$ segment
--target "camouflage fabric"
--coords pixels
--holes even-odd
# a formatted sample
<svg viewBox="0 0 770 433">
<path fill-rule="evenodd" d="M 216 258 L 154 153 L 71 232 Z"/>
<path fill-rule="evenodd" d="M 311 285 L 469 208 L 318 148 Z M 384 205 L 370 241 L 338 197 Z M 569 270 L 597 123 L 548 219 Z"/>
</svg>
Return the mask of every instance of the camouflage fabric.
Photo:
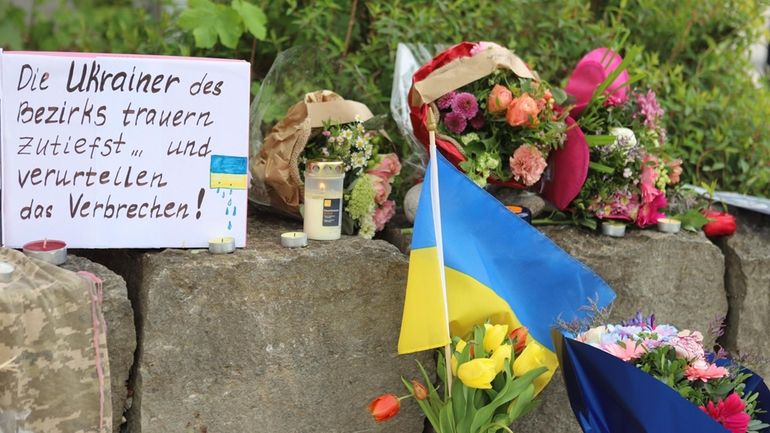
<svg viewBox="0 0 770 433">
<path fill-rule="evenodd" d="M 33 260 L 14 250 L 0 249 L 0 260 L 11 264 L 16 268 L 10 283 L 0 283 L 0 433 L 107 433 L 112 432 L 109 372 L 105 324 L 101 311 L 99 286 L 86 277 L 37 260 Z"/>
</svg>

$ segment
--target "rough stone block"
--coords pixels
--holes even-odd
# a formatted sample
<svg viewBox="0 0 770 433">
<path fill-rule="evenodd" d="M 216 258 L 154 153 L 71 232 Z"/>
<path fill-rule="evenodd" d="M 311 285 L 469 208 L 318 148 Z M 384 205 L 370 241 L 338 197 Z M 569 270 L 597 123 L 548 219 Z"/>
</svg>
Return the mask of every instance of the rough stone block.
<svg viewBox="0 0 770 433">
<path fill-rule="evenodd" d="M 61 267 L 74 271 L 87 271 L 99 276 L 103 281 L 104 298 L 103 305 L 103 312 L 107 326 L 107 337 L 112 395 L 113 419 L 113 432 L 119 432 L 127 396 L 127 384 L 130 370 L 133 364 L 136 345 L 136 332 L 132 307 L 127 295 L 127 289 L 124 279 L 104 266 L 79 256 L 69 255 L 67 263 Z"/>
<path fill-rule="evenodd" d="M 770 326 L 770 217 L 751 216 L 744 212 L 739 220 L 738 231 L 733 236 L 719 240 L 725 255 L 727 268 L 726 279 L 728 298 L 730 306 L 727 331 L 724 341 L 726 349 L 748 355 L 751 366 L 764 378 L 766 383 L 770 383 L 770 341 L 767 337 L 767 331 Z"/>
<path fill-rule="evenodd" d="M 204 250 L 170 250 L 142 255 L 139 290 L 142 349 L 139 356 L 137 386 L 134 403 L 140 413 L 130 419 L 131 433 L 179 432 L 276 433 L 422 432 L 423 420 L 415 404 L 405 404 L 400 414 L 391 421 L 376 426 L 365 408 L 370 400 L 383 392 L 403 393 L 400 375 L 417 376 L 415 358 L 430 363 L 430 352 L 417 357 L 396 355 L 408 261 L 397 249 L 383 241 L 368 241 L 350 236 L 334 242 L 314 242 L 304 249 L 287 249 L 280 246 L 279 233 L 300 229 L 296 224 L 267 218 L 249 220 L 249 246 L 231 255 L 211 255 Z"/>
</svg>

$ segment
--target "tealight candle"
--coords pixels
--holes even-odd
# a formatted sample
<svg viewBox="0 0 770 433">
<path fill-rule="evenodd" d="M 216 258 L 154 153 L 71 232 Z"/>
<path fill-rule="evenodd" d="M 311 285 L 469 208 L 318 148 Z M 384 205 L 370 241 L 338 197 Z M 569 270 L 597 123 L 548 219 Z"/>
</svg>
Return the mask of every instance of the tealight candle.
<svg viewBox="0 0 770 433">
<path fill-rule="evenodd" d="M 670 218 L 660 218 L 657 224 L 659 232 L 672 233 L 678 233 L 681 228 L 681 221 Z"/>
<path fill-rule="evenodd" d="M 65 242 L 58 240 L 49 240 L 44 240 L 34 241 L 23 245 L 23 251 L 26 255 L 58 266 L 65 263 L 67 259 L 67 250 Z"/>
<path fill-rule="evenodd" d="M 10 282 L 13 276 L 14 268 L 10 263 L 4 262 L 0 262 L 0 283 L 5 283 Z"/>
<path fill-rule="evenodd" d="M 209 240 L 209 252 L 212 254 L 227 254 L 235 252 L 235 241 L 233 237 L 220 237 Z"/>
<path fill-rule="evenodd" d="M 305 247 L 308 245 L 307 236 L 304 232 L 289 232 L 281 234 L 281 244 L 285 247 L 292 248 Z"/>
<path fill-rule="evenodd" d="M 609 221 L 604 221 L 601 225 L 602 234 L 613 237 L 624 237 L 626 227 L 625 224 Z"/>
</svg>

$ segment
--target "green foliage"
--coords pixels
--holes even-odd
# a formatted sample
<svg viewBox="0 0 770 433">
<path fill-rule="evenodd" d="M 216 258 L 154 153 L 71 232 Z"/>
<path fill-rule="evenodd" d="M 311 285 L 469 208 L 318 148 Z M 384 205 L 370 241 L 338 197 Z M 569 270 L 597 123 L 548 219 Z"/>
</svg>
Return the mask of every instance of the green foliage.
<svg viewBox="0 0 770 433">
<path fill-rule="evenodd" d="M 236 47 L 246 29 L 257 39 L 264 39 L 266 35 L 266 16 L 259 7 L 241 0 L 233 0 L 230 6 L 214 3 L 210 0 L 188 0 L 188 7 L 179 16 L 178 24 L 182 29 L 192 32 L 195 39 L 195 43 L 198 48 L 213 48 L 219 40 L 225 47 L 233 49 Z"/>
<path fill-rule="evenodd" d="M 0 47 L 16 49 L 153 53 L 239 58 L 251 60 L 255 81 L 264 76 L 278 52 L 299 44 L 324 59 L 312 68 L 319 81 L 346 97 L 364 102 L 376 113 L 388 112 L 396 45 L 400 42 L 421 42 L 431 47 L 467 40 L 491 40 L 512 48 L 546 80 L 562 85 L 579 58 L 594 47 L 620 44 L 642 47 L 643 55 L 629 67 L 634 74 L 643 72 L 668 114 L 668 155 L 684 159 L 683 181 L 697 184 L 719 180 L 720 188 L 770 197 L 770 92 L 766 82 L 756 82 L 750 73 L 748 48 L 764 30 L 761 13 L 770 5 L 770 0 L 519 0 L 504 2 L 473 0 L 270 0 L 236 1 L 192 0 L 183 12 L 170 0 L 62 0 L 53 12 L 37 6 L 30 15 L 0 0 Z M 392 137 L 399 137 L 393 125 L 387 126 Z M 400 140 L 404 153 L 409 148 Z"/>
</svg>

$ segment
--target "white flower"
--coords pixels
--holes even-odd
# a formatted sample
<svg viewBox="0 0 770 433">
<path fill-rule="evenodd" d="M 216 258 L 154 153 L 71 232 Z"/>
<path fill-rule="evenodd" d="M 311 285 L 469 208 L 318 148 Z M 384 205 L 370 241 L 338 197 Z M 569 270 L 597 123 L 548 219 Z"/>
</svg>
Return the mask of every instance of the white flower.
<svg viewBox="0 0 770 433">
<path fill-rule="evenodd" d="M 355 140 L 355 147 L 358 149 L 364 149 L 366 144 L 366 142 L 364 138 L 360 136 Z"/>
<path fill-rule="evenodd" d="M 634 133 L 631 129 L 620 127 L 615 128 L 611 128 L 609 132 L 617 138 L 614 144 L 620 148 L 625 150 L 629 150 L 637 146 L 637 139 Z"/>
<path fill-rule="evenodd" d="M 623 172 L 623 176 L 624 178 L 628 178 L 631 177 L 632 173 L 632 172 L 631 168 L 627 168 L 629 167 L 625 168 Z"/>
</svg>

